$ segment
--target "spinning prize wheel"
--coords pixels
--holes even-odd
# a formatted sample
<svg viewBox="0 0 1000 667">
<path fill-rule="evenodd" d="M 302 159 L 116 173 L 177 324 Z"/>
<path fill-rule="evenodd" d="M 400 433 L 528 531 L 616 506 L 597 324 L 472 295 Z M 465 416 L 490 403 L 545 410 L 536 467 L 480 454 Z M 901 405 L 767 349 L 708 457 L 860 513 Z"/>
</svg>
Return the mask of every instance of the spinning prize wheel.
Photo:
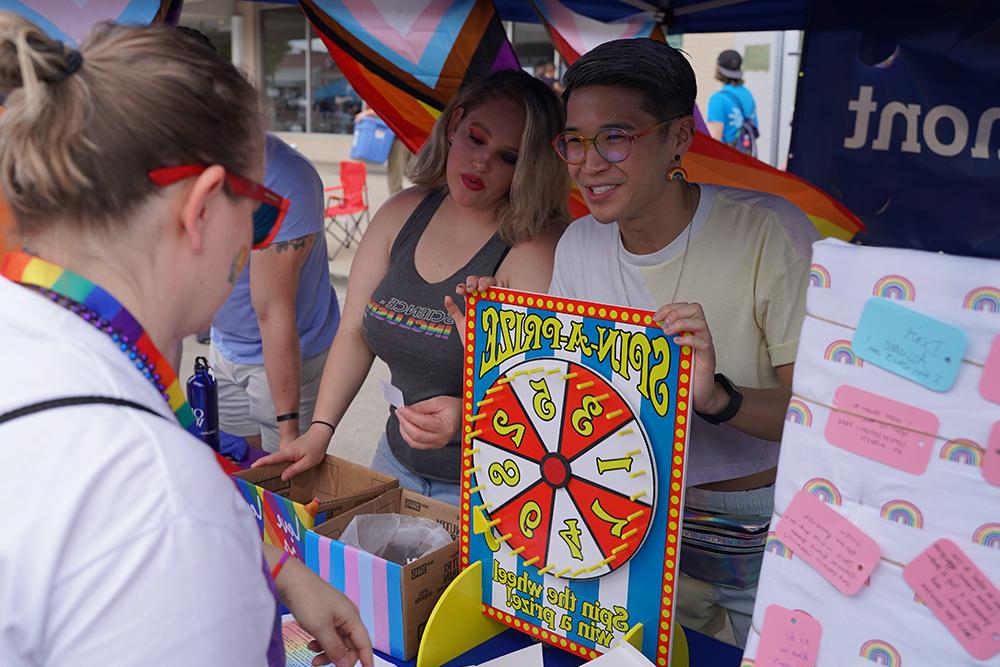
<svg viewBox="0 0 1000 667">
<path fill-rule="evenodd" d="M 649 439 L 625 398 L 602 376 L 577 363 L 551 358 L 525 361 L 501 373 L 479 403 L 466 439 L 472 455 L 474 490 L 483 498 L 474 518 L 497 548 L 504 542 L 529 565 L 537 567 L 540 573 L 578 580 L 603 576 L 621 567 L 638 551 L 649 530 L 656 503 L 656 472 Z"/>
</svg>

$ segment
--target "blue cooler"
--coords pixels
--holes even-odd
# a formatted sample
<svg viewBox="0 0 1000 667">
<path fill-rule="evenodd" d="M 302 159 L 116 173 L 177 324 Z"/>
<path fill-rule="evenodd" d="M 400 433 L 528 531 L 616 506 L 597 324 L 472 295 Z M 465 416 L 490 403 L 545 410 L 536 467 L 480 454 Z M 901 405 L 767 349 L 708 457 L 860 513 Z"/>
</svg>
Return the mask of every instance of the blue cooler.
<svg viewBox="0 0 1000 667">
<path fill-rule="evenodd" d="M 365 117 L 355 122 L 350 158 L 359 159 L 367 162 L 379 164 L 387 161 L 395 135 L 383 121 L 375 117 Z"/>
</svg>

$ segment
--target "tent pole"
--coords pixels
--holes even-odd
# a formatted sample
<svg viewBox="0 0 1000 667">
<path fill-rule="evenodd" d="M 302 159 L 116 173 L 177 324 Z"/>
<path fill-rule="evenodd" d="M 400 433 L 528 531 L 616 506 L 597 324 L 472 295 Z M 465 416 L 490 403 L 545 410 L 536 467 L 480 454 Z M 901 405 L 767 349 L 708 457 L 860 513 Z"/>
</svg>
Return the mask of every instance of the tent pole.
<svg viewBox="0 0 1000 667">
<path fill-rule="evenodd" d="M 688 5 L 684 7 L 680 7 L 673 10 L 673 16 L 681 16 L 719 8 L 742 3 L 749 0 L 707 0 L 697 4 Z M 621 0 L 629 4 L 634 4 L 626 0 Z"/>
<path fill-rule="evenodd" d="M 781 123 L 781 107 L 783 95 L 783 69 L 785 54 L 785 32 L 781 29 L 777 34 L 774 58 L 774 69 L 772 73 L 773 91 L 772 100 L 770 150 L 770 164 L 777 168 L 779 161 L 779 146 Z"/>
<path fill-rule="evenodd" d="M 312 53 L 311 28 L 308 18 L 303 15 L 306 48 L 305 53 L 305 133 L 312 133 L 312 66 L 311 57 Z"/>
<path fill-rule="evenodd" d="M 662 8 L 648 2 L 644 2 L 643 0 L 619 0 L 624 4 L 632 6 L 642 11 L 653 13 L 661 12 Z"/>
</svg>

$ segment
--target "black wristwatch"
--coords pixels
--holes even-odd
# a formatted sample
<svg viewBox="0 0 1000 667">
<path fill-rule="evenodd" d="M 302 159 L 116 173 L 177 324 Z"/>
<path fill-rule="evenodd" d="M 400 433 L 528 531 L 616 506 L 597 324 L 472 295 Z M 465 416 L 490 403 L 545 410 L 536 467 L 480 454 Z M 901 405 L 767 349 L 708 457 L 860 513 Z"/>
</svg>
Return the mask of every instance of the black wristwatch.
<svg viewBox="0 0 1000 667">
<path fill-rule="evenodd" d="M 696 414 L 709 423 L 714 425 L 718 425 L 731 419 L 736 415 L 740 408 L 742 402 L 743 396 L 739 390 L 727 377 L 720 373 L 716 373 L 714 379 L 723 389 L 729 397 L 729 402 L 721 411 L 715 414 L 708 414 L 696 411 Z"/>
</svg>

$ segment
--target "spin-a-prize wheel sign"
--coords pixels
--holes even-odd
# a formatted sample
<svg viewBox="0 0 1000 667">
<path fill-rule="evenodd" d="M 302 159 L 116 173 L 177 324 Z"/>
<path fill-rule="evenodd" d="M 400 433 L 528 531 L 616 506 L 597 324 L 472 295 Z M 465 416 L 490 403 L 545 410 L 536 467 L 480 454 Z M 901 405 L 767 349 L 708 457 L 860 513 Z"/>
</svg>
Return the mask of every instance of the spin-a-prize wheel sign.
<svg viewBox="0 0 1000 667">
<path fill-rule="evenodd" d="M 652 319 L 652 312 L 499 289 L 468 296 L 463 420 L 462 567 L 482 562 L 483 613 L 551 644 L 588 658 L 598 657 L 623 639 L 640 640 L 643 653 L 658 665 L 668 665 L 676 590 L 689 413 L 692 351 L 673 342 Z"/>
</svg>

